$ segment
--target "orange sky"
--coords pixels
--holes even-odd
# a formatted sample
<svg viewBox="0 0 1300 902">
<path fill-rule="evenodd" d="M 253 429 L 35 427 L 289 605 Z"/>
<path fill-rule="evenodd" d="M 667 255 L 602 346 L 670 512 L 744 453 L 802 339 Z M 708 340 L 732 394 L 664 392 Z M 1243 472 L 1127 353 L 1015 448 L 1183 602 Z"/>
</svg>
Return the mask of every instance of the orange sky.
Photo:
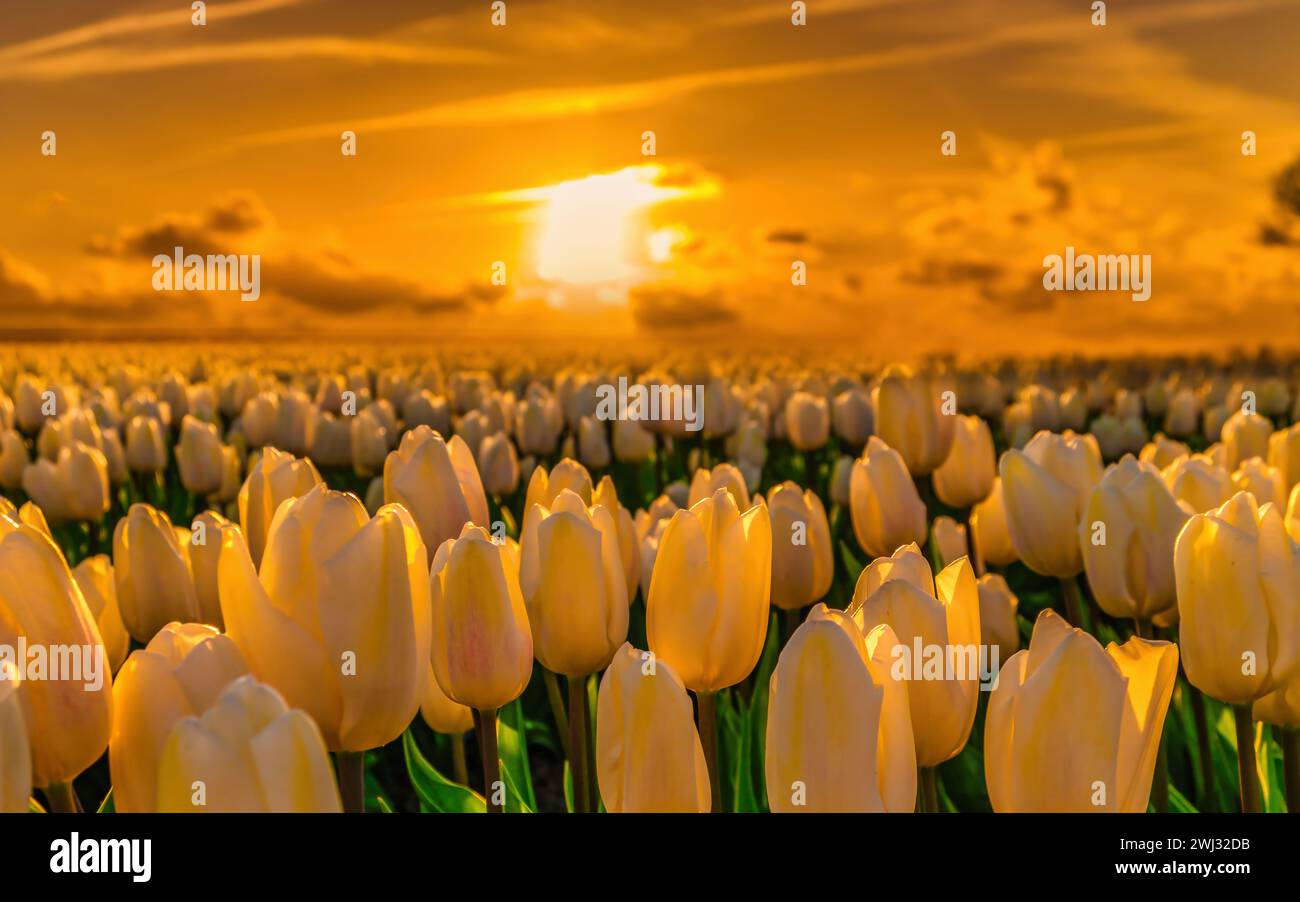
<svg viewBox="0 0 1300 902">
<path fill-rule="evenodd" d="M 489 1 L 212 0 L 199 28 L 186 1 L 75 1 L 0 6 L 0 205 L 0 332 L 12 336 L 276 336 L 304 334 L 490 339 L 500 337 L 851 343 L 896 356 L 938 349 L 974 353 L 1215 349 L 1227 343 L 1300 343 L 1300 227 L 1289 243 L 1262 245 L 1261 223 L 1278 221 L 1269 183 L 1300 151 L 1300 73 L 1295 62 L 1300 0 L 1112 0 L 1100 28 L 1083 0 L 807 0 L 807 26 L 792 26 L 790 2 L 506 0 L 506 25 L 493 27 Z M 263 298 L 153 292 L 150 259 L 179 243 L 191 251 L 261 254 Z M 1069 245 L 1091 252 L 1152 255 L 1153 297 L 1140 305 L 1123 295 L 1044 292 L 1042 258 Z M 940 155 L 942 131 L 957 133 L 957 156 Z M 807 285 L 791 286 L 791 261 L 807 263 Z M 357 156 L 340 153 L 342 131 L 357 133 Z M 1256 131 L 1258 155 L 1241 155 L 1241 134 Z M 40 154 L 45 130 L 57 133 L 57 156 Z M 655 132 L 656 155 L 643 155 L 643 132 Z M 489 283 L 498 260 L 507 284 Z"/>
</svg>

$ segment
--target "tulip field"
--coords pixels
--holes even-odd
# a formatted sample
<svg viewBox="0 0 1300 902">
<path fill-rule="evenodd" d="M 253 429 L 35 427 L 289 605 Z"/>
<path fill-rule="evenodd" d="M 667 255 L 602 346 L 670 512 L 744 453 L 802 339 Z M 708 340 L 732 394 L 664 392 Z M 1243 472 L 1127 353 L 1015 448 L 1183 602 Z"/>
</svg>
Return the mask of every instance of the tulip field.
<svg viewBox="0 0 1300 902">
<path fill-rule="evenodd" d="M 1274 356 L 870 365 L 837 357 L 664 355 L 475 353 L 448 347 L 29 344 L 0 353 L 0 812 L 1283 812 L 1300 810 L 1300 430 L 1300 366 Z"/>
</svg>

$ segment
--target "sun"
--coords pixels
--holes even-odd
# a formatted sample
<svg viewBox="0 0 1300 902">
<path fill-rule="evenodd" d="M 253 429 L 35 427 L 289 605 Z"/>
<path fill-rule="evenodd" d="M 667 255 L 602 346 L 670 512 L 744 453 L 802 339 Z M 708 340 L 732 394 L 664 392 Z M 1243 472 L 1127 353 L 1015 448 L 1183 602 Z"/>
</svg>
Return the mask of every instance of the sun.
<svg viewBox="0 0 1300 902">
<path fill-rule="evenodd" d="M 681 195 L 685 189 L 656 184 L 664 170 L 658 165 L 643 165 L 558 183 L 548 189 L 538 248 L 538 274 L 544 279 L 579 285 L 626 282 L 638 277 L 638 259 L 644 256 L 647 227 L 644 220 L 644 212 L 657 203 Z"/>
</svg>

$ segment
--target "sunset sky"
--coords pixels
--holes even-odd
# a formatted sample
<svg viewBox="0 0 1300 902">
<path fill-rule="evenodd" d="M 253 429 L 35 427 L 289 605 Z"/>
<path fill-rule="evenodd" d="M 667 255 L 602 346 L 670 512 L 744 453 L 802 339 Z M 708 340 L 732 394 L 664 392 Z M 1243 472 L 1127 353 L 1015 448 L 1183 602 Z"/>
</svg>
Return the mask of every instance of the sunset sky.
<svg viewBox="0 0 1300 902">
<path fill-rule="evenodd" d="M 901 354 L 943 349 L 972 353 L 1214 349 L 1233 343 L 1300 344 L 1300 239 L 1263 244 L 1261 225 L 1294 228 L 1273 209 L 1271 180 L 1300 153 L 1300 0 L 1112 0 L 1099 28 L 1086 0 L 807 0 L 807 26 L 795 27 L 783 0 L 506 1 L 507 25 L 493 26 L 490 0 L 211 0 L 205 26 L 192 26 L 189 0 L 50 0 L 0 4 L 0 335 L 12 337 L 343 336 L 694 339 L 729 342 L 852 342 Z M 180 244 L 188 251 L 261 254 L 262 298 L 153 292 L 151 258 Z M 1042 258 L 1069 245 L 1083 252 L 1151 254 L 1152 299 L 1136 304 L 1125 294 L 1044 292 Z M 807 286 L 791 285 L 791 261 L 807 262 Z M 940 155 L 944 130 L 957 133 L 957 156 Z M 1241 154 L 1242 131 L 1257 133 L 1258 155 Z M 356 132 L 357 156 L 340 153 L 343 131 Z M 41 155 L 44 131 L 57 133 L 57 156 Z M 490 284 L 494 262 L 504 263 L 507 285 Z M 644 131 L 655 132 L 656 155 L 642 155 Z"/>
</svg>

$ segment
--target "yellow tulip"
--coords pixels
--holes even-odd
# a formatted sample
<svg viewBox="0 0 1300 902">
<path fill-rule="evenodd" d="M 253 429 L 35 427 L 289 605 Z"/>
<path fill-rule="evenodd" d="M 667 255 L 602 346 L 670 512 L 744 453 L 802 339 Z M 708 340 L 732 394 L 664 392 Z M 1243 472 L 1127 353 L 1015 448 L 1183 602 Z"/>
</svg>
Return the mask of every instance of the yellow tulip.
<svg viewBox="0 0 1300 902">
<path fill-rule="evenodd" d="M 874 413 L 869 395 L 859 387 L 851 387 L 834 396 L 831 407 L 831 417 L 835 434 L 851 448 L 862 448 L 874 430 Z"/>
<path fill-rule="evenodd" d="M 1100 607 L 1110 616 L 1147 622 L 1176 606 L 1172 551 L 1179 532 L 1193 511 L 1173 498 L 1155 467 L 1126 456 L 1120 463 L 1110 466 L 1089 496 L 1078 529 L 1078 540 L 1089 584 Z"/>
<path fill-rule="evenodd" d="M 0 488 L 11 491 L 21 487 L 24 471 L 29 463 L 26 446 L 20 433 L 12 429 L 0 430 Z"/>
<path fill-rule="evenodd" d="M 451 735 L 461 734 L 474 727 L 473 711 L 468 707 L 451 700 L 441 688 L 432 672 L 432 667 L 430 663 L 420 708 L 421 715 L 427 725 L 436 732 Z"/>
<path fill-rule="evenodd" d="M 142 503 L 132 504 L 127 516 L 118 521 L 113 540 L 113 558 L 116 593 L 122 620 L 129 634 L 138 641 L 147 642 L 168 622 L 198 622 L 200 615 L 198 598 L 190 571 L 188 542 L 180 541 L 166 514 Z"/>
<path fill-rule="evenodd" d="M 874 391 L 875 423 L 877 436 L 898 452 L 912 476 L 922 476 L 930 473 L 942 464 L 949 455 L 954 439 L 956 416 L 944 414 L 944 386 L 939 380 L 904 367 L 894 366 L 886 370 Z"/>
<path fill-rule="evenodd" d="M 812 451 L 824 446 L 829 438 L 830 430 L 830 412 L 825 398 L 803 391 L 797 391 L 792 394 L 785 404 L 784 413 L 788 438 L 795 449 L 803 452 Z"/>
<path fill-rule="evenodd" d="M 1184 443 L 1170 439 L 1163 435 L 1158 433 L 1151 442 L 1145 445 L 1139 453 L 1139 461 L 1153 464 L 1157 469 L 1162 470 L 1184 455 L 1191 454 L 1189 447 Z"/>
<path fill-rule="evenodd" d="M 603 422 L 592 416 L 583 416 L 578 420 L 577 439 L 578 456 L 586 466 L 599 470 L 608 466 L 612 457 L 607 430 Z"/>
<path fill-rule="evenodd" d="M 1174 561 L 1183 663 L 1189 681 L 1211 697 L 1237 705 L 1249 703 L 1283 686 L 1300 664 L 1300 555 L 1286 532 L 1281 514 L 1272 504 L 1259 507 L 1251 495 L 1241 491 L 1213 513 L 1194 515 L 1182 529 L 1175 544 Z"/>
<path fill-rule="evenodd" d="M 740 682 L 753 670 L 762 651 L 769 617 L 772 546 L 771 524 L 763 498 L 742 514 L 729 490 L 720 487 L 712 496 L 674 514 L 660 539 L 647 601 L 647 635 L 650 649 L 676 672 L 686 686 L 696 692 L 714 692 Z"/>
<path fill-rule="evenodd" d="M 278 692 L 246 675 L 233 681 L 201 717 L 184 717 L 173 728 L 164 748 L 158 774 L 158 810 L 165 812 L 339 813 L 342 807 L 326 748 L 317 726 L 303 710 L 291 710 Z"/>
<path fill-rule="evenodd" d="M 86 605 L 97 625 L 111 671 L 115 673 L 119 670 L 129 651 L 130 637 L 122 621 L 117 601 L 114 571 L 109 556 L 100 554 L 83 559 L 72 571 L 72 575 L 81 591 Z"/>
<path fill-rule="evenodd" d="M 1006 566 L 1019 560 L 1007 526 L 1006 509 L 1001 477 L 996 477 L 988 497 L 973 507 L 970 518 L 974 550 L 981 563 L 981 570 L 983 565 Z"/>
<path fill-rule="evenodd" d="M 23 490 L 39 505 L 52 522 L 59 523 L 70 521 L 99 521 L 109 508 L 109 481 L 106 457 L 99 449 L 76 442 L 59 450 L 56 463 L 43 459 L 24 468 L 22 479 Z"/>
<path fill-rule="evenodd" d="M 712 469 L 702 468 L 695 470 L 690 483 L 687 507 L 692 507 L 700 501 L 710 497 L 720 488 L 726 488 L 732 495 L 738 509 L 748 510 L 751 505 L 750 493 L 744 475 L 738 467 L 729 463 L 722 463 Z"/>
<path fill-rule="evenodd" d="M 981 634 L 981 643 L 990 649 L 996 647 L 999 652 L 998 661 L 1006 661 L 1021 648 L 1021 641 L 1017 617 L 1018 599 L 1001 574 L 985 574 L 978 579 Z"/>
<path fill-rule="evenodd" d="M 947 516 L 935 517 L 932 527 L 933 541 L 937 548 L 941 564 L 946 566 L 960 558 L 970 556 L 966 526 Z"/>
<path fill-rule="evenodd" d="M 1222 427 L 1222 438 L 1227 454 L 1227 469 L 1234 470 L 1243 462 L 1253 457 L 1267 458 L 1269 450 L 1270 440 L 1274 430 L 1272 422 L 1259 413 L 1238 410 L 1229 417 Z"/>
<path fill-rule="evenodd" d="M 638 463 L 649 460 L 655 449 L 655 435 L 635 420 L 619 419 L 612 423 L 612 448 L 614 456 L 618 461 L 628 463 Z"/>
<path fill-rule="evenodd" d="M 167 467 L 167 448 L 164 436 L 164 426 L 157 418 L 144 415 L 136 415 L 128 421 L 125 428 L 126 462 L 131 471 L 139 473 L 158 473 Z"/>
<path fill-rule="evenodd" d="M 793 482 L 787 481 L 773 488 L 768 494 L 768 509 L 771 521 L 772 559 L 771 603 L 781 609 L 798 610 L 820 600 L 830 589 L 834 574 L 833 549 L 829 526 L 822 502 L 814 491 L 802 489 Z"/>
<path fill-rule="evenodd" d="M 221 486 L 223 477 L 222 446 L 220 434 L 215 424 L 207 423 L 187 414 L 182 421 L 179 443 L 176 448 L 176 459 L 182 484 L 192 494 L 202 497 L 217 491 Z"/>
<path fill-rule="evenodd" d="M 711 808 L 711 789 L 705 758 L 694 720 L 692 703 L 681 680 L 668 664 L 624 643 L 613 657 L 600 682 L 597 701 L 596 768 L 601 795 L 607 810 L 614 813 L 666 812 L 681 813 L 704 813 Z"/>
<path fill-rule="evenodd" d="M 519 461 L 513 444 L 503 431 L 486 437 L 479 446 L 477 456 L 478 466 L 486 492 L 498 497 L 508 496 L 516 490 L 520 477 Z"/>
<path fill-rule="evenodd" d="M 904 580 L 933 597 L 935 591 L 933 574 L 929 563 L 916 544 L 912 543 L 898 548 L 890 556 L 876 558 L 864 568 L 855 585 L 854 599 L 864 599 L 876 591 L 884 582 L 894 579 Z"/>
<path fill-rule="evenodd" d="M 965 509 L 986 498 L 991 490 L 996 473 L 996 460 L 991 433 L 984 420 L 976 416 L 961 416 L 956 418 L 953 441 L 950 452 L 942 465 L 935 469 L 932 476 L 935 493 L 944 504 L 954 508 Z"/>
<path fill-rule="evenodd" d="M 860 547 L 872 557 L 886 556 L 898 547 L 912 542 L 924 543 L 927 531 L 926 510 L 900 454 L 874 435 L 869 440 L 861 456 L 855 461 L 850 478 L 850 504 L 853 527 Z"/>
<path fill-rule="evenodd" d="M 628 633 L 628 601 L 617 524 L 606 507 L 592 505 L 589 509 L 575 492 L 563 490 L 549 509 L 535 504 L 520 540 L 520 585 L 526 604 L 536 658 L 550 671 L 572 677 L 586 676 L 604 668 Z"/>
<path fill-rule="evenodd" d="M 907 683 L 892 676 L 890 654 L 898 642 L 889 626 L 881 624 L 864 636 L 846 614 L 818 603 L 784 646 L 770 681 L 766 736 L 765 777 L 769 806 L 773 812 L 911 812 L 916 796 L 917 770 Z"/>
<path fill-rule="evenodd" d="M 80 651 L 81 672 L 64 679 L 36 678 L 29 670 L 19 692 L 31 748 L 32 783 L 39 788 L 71 781 L 100 757 L 108 742 L 111 713 L 111 689 L 107 658 L 96 624 L 60 551 L 46 535 L 30 526 L 0 516 L 0 643 L 15 648 L 19 636 L 25 636 L 29 648 L 75 647 Z"/>
<path fill-rule="evenodd" d="M 397 449 L 390 454 L 384 464 L 384 489 L 386 503 L 404 505 L 418 525 L 429 559 L 443 542 L 457 537 L 466 523 L 487 527 L 489 519 L 486 497 L 472 451 L 457 435 L 448 442 L 428 427 L 422 426 L 406 433 Z"/>
<path fill-rule="evenodd" d="M 933 581 L 933 590 L 915 585 L 921 570 L 917 566 L 895 576 L 896 562 L 873 589 L 873 579 L 860 579 L 846 614 L 866 636 L 879 624 L 890 624 L 898 644 L 885 650 L 892 665 L 909 678 L 922 673 L 926 678 L 913 680 L 908 691 L 916 748 L 916 764 L 921 767 L 932 767 L 957 755 L 965 745 L 973 723 L 980 685 L 980 609 L 977 583 L 970 562 L 963 558 L 944 568 Z M 927 671 L 936 647 L 942 655 L 941 664 L 951 669 L 932 677 Z"/>
<path fill-rule="evenodd" d="M 633 602 L 640 577 L 640 555 L 637 529 L 631 514 L 619 501 L 615 485 L 609 475 L 604 475 L 592 493 L 592 505 L 603 507 L 608 510 L 617 527 L 619 553 L 624 575 L 626 594 L 629 605 Z"/>
<path fill-rule="evenodd" d="M 222 462 L 222 480 L 219 489 L 209 496 L 211 501 L 224 505 L 236 499 L 240 493 L 242 482 L 242 462 L 239 451 L 233 446 L 226 445 L 221 448 Z"/>
<path fill-rule="evenodd" d="M 1084 570 L 1078 539 L 1078 530 L 1088 496 L 1103 474 L 1100 453 L 1094 436 L 1078 436 L 1070 432 L 1057 434 L 1041 431 L 1028 442 L 1023 451 L 1012 449 L 1004 453 L 999 464 L 1009 534 L 1019 557 L 1032 571 L 1066 580 Z"/>
<path fill-rule="evenodd" d="M 185 541 L 199 608 L 197 622 L 212 625 L 219 630 L 224 628 L 219 591 L 218 567 L 221 550 L 221 531 L 233 523 L 214 511 L 205 511 L 196 517 L 189 535 Z"/>
<path fill-rule="evenodd" d="M 1195 512 L 1206 512 L 1219 507 L 1231 497 L 1235 490 L 1230 473 L 1217 465 L 1207 454 L 1182 455 L 1162 470 L 1162 476 L 1175 499 L 1184 502 Z"/>
<path fill-rule="evenodd" d="M 150 812 L 157 809 L 158 770 L 165 744 L 173 727 L 184 717 L 200 715 L 215 703 L 222 691 L 236 678 L 248 673 L 247 663 L 233 641 L 209 625 L 170 623 L 158 632 L 144 649 L 132 652 L 113 685 L 113 723 L 109 743 L 110 766 L 116 811 L 125 812 Z"/>
<path fill-rule="evenodd" d="M 433 620 L 432 673 L 445 695 L 455 702 L 480 711 L 493 711 L 513 701 L 523 692 L 531 676 L 534 647 L 527 609 L 519 586 L 518 551 L 510 542 L 494 543 L 483 528 L 466 525 L 459 538 L 446 540 L 435 553 L 429 585 Z"/>
<path fill-rule="evenodd" d="M 565 457 L 549 473 L 544 466 L 537 465 L 531 473 L 526 491 L 521 532 L 526 528 L 534 506 L 550 507 L 561 492 L 567 489 L 578 495 L 587 506 L 593 502 L 593 482 L 587 469 L 575 459 Z"/>
<path fill-rule="evenodd" d="M 1254 496 L 1258 504 L 1272 503 L 1280 507 L 1286 502 L 1286 488 L 1282 473 L 1276 468 L 1268 465 L 1261 458 L 1255 457 L 1242 462 L 1232 474 L 1232 482 L 1237 490 L 1248 492 Z"/>
<path fill-rule="evenodd" d="M 1292 539 L 1300 544 L 1300 486 L 1292 490 L 1288 502 L 1285 518 L 1285 525 Z"/>
<path fill-rule="evenodd" d="M 32 787 L 32 755 L 20 693 L 22 677 L 16 665 L 10 661 L 0 661 L 0 814 L 22 813 L 27 811 Z"/>
<path fill-rule="evenodd" d="M 1169 402 L 1169 407 L 1165 415 L 1164 428 L 1167 433 L 1174 436 L 1188 436 L 1196 431 L 1198 422 L 1199 402 L 1194 392 L 1188 388 L 1178 389 Z"/>
<path fill-rule="evenodd" d="M 1267 463 L 1281 472 L 1284 490 L 1288 493 L 1300 482 L 1300 423 L 1287 428 L 1279 430 L 1270 436 L 1268 446 Z"/>
<path fill-rule="evenodd" d="M 1178 671 L 1178 647 L 1168 642 L 1132 638 L 1121 647 L 1111 642 L 1104 650 L 1093 637 L 1069 624 L 1049 609 L 1039 614 L 1028 649 L 1018 652 L 1003 665 L 998 684 L 991 694 L 985 724 L 985 775 L 991 803 L 996 812 L 1144 812 L 1147 808 L 1165 717 Z"/>
<path fill-rule="evenodd" d="M 273 518 L 278 508 L 284 501 L 304 495 L 315 485 L 323 482 L 311 460 L 295 458 L 290 454 L 271 448 L 265 448 L 237 494 L 240 522 L 254 565 L 260 565 Z"/>
<path fill-rule="evenodd" d="M 430 642 L 429 598 L 424 548 L 414 521 L 401 505 L 385 505 L 372 520 L 357 497 L 318 486 L 283 505 L 273 521 L 260 571 L 254 569 L 241 531 L 234 527 L 223 528 L 218 569 L 219 596 L 227 632 L 247 658 L 252 673 L 281 692 L 291 705 L 311 713 L 331 750 L 357 752 L 384 745 L 400 735 L 413 718 L 423 696 Z"/>
</svg>

